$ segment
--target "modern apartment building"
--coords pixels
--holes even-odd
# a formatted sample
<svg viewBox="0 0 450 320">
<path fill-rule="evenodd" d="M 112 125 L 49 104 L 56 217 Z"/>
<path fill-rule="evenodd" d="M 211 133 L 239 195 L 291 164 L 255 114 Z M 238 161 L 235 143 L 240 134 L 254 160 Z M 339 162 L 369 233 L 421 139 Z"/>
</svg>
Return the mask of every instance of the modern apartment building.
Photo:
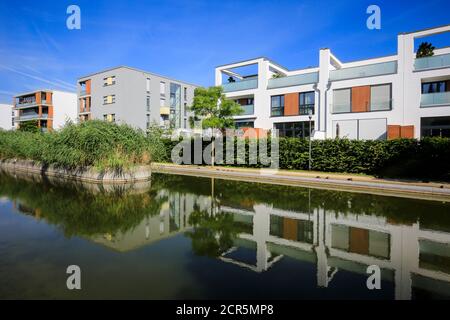
<svg viewBox="0 0 450 320">
<path fill-rule="evenodd" d="M 62 128 L 66 123 L 68 121 L 76 122 L 77 116 L 77 98 L 75 93 L 44 89 L 21 94 L 14 97 L 14 109 L 16 112 L 15 122 L 19 128 L 22 123 L 29 121 L 36 121 L 39 128 L 45 131 Z"/>
<path fill-rule="evenodd" d="M 5 104 L 0 104 L 0 129 L 6 130 L 10 130 L 15 129 L 16 126 L 15 121 L 15 115 L 16 111 L 14 109 L 13 105 Z"/>
<path fill-rule="evenodd" d="M 416 59 L 415 40 L 450 31 L 450 25 L 430 29 L 398 35 L 398 50 L 396 55 L 345 63 L 340 60 L 328 49 L 321 49 L 319 53 L 319 66 L 300 70 L 290 70 L 264 57 L 217 67 L 215 71 L 215 85 L 222 85 L 227 97 L 235 100 L 242 105 L 245 111 L 242 115 L 235 117 L 237 127 L 252 127 L 271 130 L 278 129 L 280 136 L 309 137 L 311 131 L 315 139 L 346 137 L 350 139 L 391 139 L 400 137 L 415 138 L 426 136 L 450 136 L 450 47 L 435 49 L 434 56 Z M 252 67 L 253 73 L 248 73 Z"/>
<path fill-rule="evenodd" d="M 189 128 L 189 122 L 188 107 L 192 102 L 196 86 L 185 82 L 175 80 L 144 71 L 124 66 L 101 71 L 78 79 L 78 112 L 80 122 L 92 119 L 97 119 L 127 124 L 144 130 L 152 124 L 157 124 L 165 127 L 180 128 Z"/>
</svg>

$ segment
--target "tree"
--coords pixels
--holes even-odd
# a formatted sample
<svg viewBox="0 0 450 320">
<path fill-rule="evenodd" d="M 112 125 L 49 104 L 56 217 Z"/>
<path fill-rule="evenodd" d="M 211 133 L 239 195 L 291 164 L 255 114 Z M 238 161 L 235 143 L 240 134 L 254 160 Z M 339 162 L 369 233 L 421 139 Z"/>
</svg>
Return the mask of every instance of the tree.
<svg viewBox="0 0 450 320">
<path fill-rule="evenodd" d="M 33 133 L 39 132 L 38 121 L 26 121 L 21 123 L 20 124 L 18 129 L 19 131 L 30 132 L 35 132 Z"/>
<path fill-rule="evenodd" d="M 219 129 L 223 134 L 226 128 L 234 128 L 235 126 L 233 116 L 239 115 L 243 113 L 243 109 L 239 104 L 232 100 L 227 99 L 223 93 L 223 89 L 220 85 L 216 87 L 202 88 L 195 88 L 194 95 L 193 104 L 189 109 L 195 114 L 190 120 L 192 127 L 194 121 L 202 120 L 202 127 L 204 128 Z M 215 158 L 215 148 L 214 135 L 212 136 L 211 161 L 212 166 L 214 166 Z"/>
<path fill-rule="evenodd" d="M 429 57 L 434 55 L 434 51 L 435 47 L 430 43 L 426 42 L 422 42 L 419 46 L 419 47 L 416 54 L 416 58 Z"/>
<path fill-rule="evenodd" d="M 223 93 L 223 88 L 219 86 L 220 87 L 198 88 L 195 89 L 193 103 L 190 109 L 194 114 L 193 119 L 192 117 L 190 122 L 202 120 L 202 124 L 203 128 L 209 128 L 218 129 L 223 132 L 226 128 L 234 128 L 234 123 L 233 116 L 242 114 L 243 110 L 239 104 L 232 100 L 227 99 Z"/>
<path fill-rule="evenodd" d="M 235 80 L 231 75 L 228 79 L 229 84 L 230 83 L 234 83 L 235 81 Z"/>
</svg>

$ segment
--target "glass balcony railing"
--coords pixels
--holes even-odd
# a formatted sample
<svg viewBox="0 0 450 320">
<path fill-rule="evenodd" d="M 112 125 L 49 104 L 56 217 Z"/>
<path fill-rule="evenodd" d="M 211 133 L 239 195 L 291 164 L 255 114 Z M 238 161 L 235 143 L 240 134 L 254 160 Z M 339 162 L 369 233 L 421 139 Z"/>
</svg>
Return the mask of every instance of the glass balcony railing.
<svg viewBox="0 0 450 320">
<path fill-rule="evenodd" d="M 258 86 L 258 80 L 256 79 L 248 79 L 250 80 L 245 80 L 233 82 L 226 83 L 221 85 L 223 86 L 224 92 L 230 92 L 246 90 L 252 89 L 256 89 Z"/>
<path fill-rule="evenodd" d="M 80 96 L 82 96 L 87 95 L 87 91 L 85 90 L 81 90 L 80 92 Z"/>
<path fill-rule="evenodd" d="M 397 73 L 397 61 L 386 62 L 362 66 L 346 68 L 337 70 L 330 71 L 330 80 L 333 81 L 345 80 L 349 79 L 360 78 L 375 76 L 391 74 Z"/>
<path fill-rule="evenodd" d="M 16 102 L 16 108 L 22 108 L 34 105 L 36 104 L 36 101 L 34 100 L 26 100 L 28 101 Z"/>
<path fill-rule="evenodd" d="M 419 58 L 415 60 L 415 70 L 422 70 L 433 69 L 437 68 L 450 67 L 450 54 L 444 54 L 442 55 L 438 55 L 429 57 Z"/>
<path fill-rule="evenodd" d="M 319 81 L 319 74 L 318 72 L 314 72 L 312 73 L 302 74 L 298 75 L 288 76 L 279 78 L 269 79 L 268 84 L 268 89 L 286 87 L 292 86 L 309 84 L 316 83 Z"/>
<path fill-rule="evenodd" d="M 430 107 L 442 105 L 450 105 L 450 92 L 438 92 L 440 93 L 436 93 L 422 94 L 421 99 L 421 107 Z"/>
<path fill-rule="evenodd" d="M 242 109 L 244 110 L 243 113 L 240 114 L 240 116 L 249 115 L 253 115 L 254 113 L 254 105 L 241 105 Z"/>
<path fill-rule="evenodd" d="M 21 115 L 19 116 L 18 121 L 25 121 L 41 119 L 48 119 L 48 114 L 42 114 L 40 117 L 38 113 L 26 113 L 28 114 Z"/>
</svg>

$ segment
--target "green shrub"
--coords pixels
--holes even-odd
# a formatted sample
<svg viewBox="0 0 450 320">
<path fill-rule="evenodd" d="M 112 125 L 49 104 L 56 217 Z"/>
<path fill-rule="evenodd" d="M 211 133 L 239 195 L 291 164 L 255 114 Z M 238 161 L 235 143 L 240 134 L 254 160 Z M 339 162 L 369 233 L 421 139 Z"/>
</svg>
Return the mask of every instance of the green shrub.
<svg viewBox="0 0 450 320">
<path fill-rule="evenodd" d="M 425 138 L 420 141 L 412 139 L 400 139 L 384 141 L 336 139 L 318 140 L 312 140 L 312 170 L 319 171 L 345 173 L 368 174 L 383 177 L 411 178 L 429 180 L 427 179 L 450 181 L 450 138 Z M 279 138 L 279 163 L 280 169 L 307 170 L 309 161 L 309 139 Z M 170 162 L 171 150 L 179 142 L 175 141 L 164 140 L 166 150 L 164 162 Z M 262 164 L 248 165 L 249 153 L 249 142 L 247 138 L 245 159 L 247 164 L 239 166 L 259 168 Z M 211 143 L 203 142 L 203 149 Z M 235 160 L 237 155 L 235 145 Z"/>
<path fill-rule="evenodd" d="M 0 156 L 3 160 L 12 158 L 33 160 L 48 164 L 53 164 L 68 168 L 73 168 L 79 166 L 94 166 L 100 170 L 111 169 L 120 170 L 134 165 L 149 164 L 151 160 L 150 145 L 145 133 L 125 125 L 119 125 L 102 121 L 88 121 L 77 125 L 68 123 L 62 130 L 48 133 L 34 133 L 14 131 L 0 132 Z"/>
</svg>

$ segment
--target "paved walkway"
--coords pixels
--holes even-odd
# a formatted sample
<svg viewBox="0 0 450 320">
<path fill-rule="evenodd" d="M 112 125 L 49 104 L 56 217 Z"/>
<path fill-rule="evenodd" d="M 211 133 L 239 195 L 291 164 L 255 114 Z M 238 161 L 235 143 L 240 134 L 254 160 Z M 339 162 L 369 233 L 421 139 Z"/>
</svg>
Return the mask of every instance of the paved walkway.
<svg viewBox="0 0 450 320">
<path fill-rule="evenodd" d="M 257 169 L 214 166 L 216 167 L 206 166 L 182 165 L 159 163 L 153 163 L 152 168 L 153 172 L 198 176 L 246 181 L 279 184 L 318 188 L 334 189 L 341 190 L 397 196 L 450 201 L 450 183 L 444 183 L 426 182 L 387 179 L 380 179 L 372 176 L 349 174 L 283 170 L 273 171 Z"/>
</svg>

